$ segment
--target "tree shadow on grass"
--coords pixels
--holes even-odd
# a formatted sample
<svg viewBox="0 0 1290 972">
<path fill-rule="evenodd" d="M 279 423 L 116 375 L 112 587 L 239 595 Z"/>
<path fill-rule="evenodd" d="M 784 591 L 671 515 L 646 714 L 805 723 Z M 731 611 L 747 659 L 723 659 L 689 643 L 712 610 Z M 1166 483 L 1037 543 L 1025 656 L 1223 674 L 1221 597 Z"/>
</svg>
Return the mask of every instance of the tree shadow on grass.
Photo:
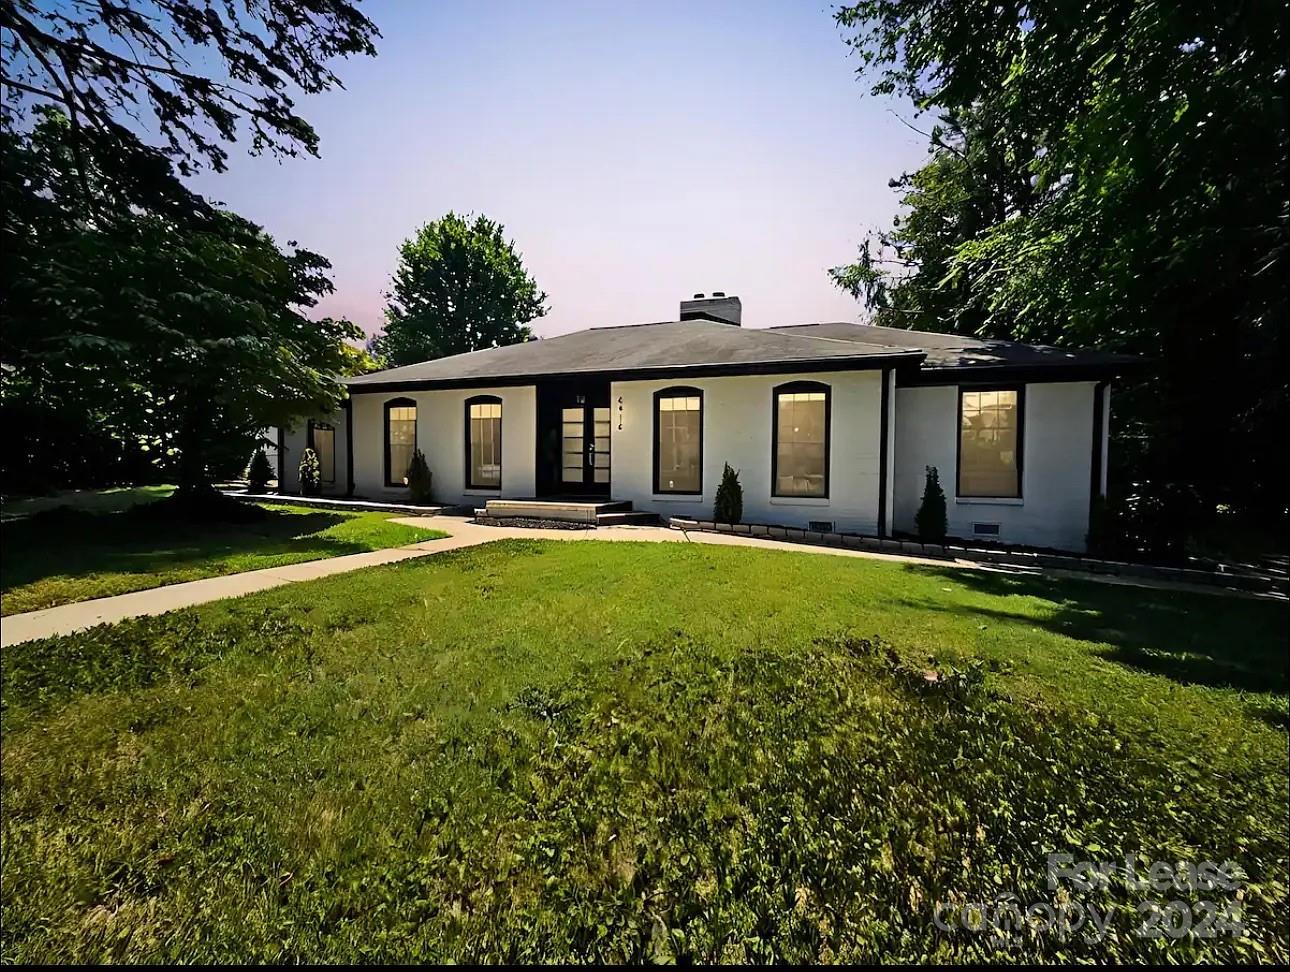
<svg viewBox="0 0 1290 972">
<path fill-rule="evenodd" d="M 268 558 L 304 554 L 326 557 L 367 551 L 367 545 L 319 534 L 349 519 L 344 514 L 322 511 L 297 514 L 266 510 L 266 515 L 252 522 L 232 523 L 162 520 L 116 514 L 72 513 L 54 516 L 38 516 L 0 526 L 3 541 L 2 588 L 7 590 L 55 576 L 74 578 L 97 573 L 151 574 L 188 568 L 232 558 L 251 556 Z"/>
<path fill-rule="evenodd" d="M 1290 689 L 1290 659 L 1286 647 L 1290 636 L 1290 606 L 1276 601 L 1127 586 L 1005 572 L 950 569 L 909 565 L 906 570 L 961 584 L 976 592 L 997 597 L 1022 596 L 1041 598 L 1055 607 L 1048 615 L 999 607 L 948 605 L 932 601 L 904 601 L 925 610 L 970 612 L 1004 623 L 1025 624 L 1100 646 L 1099 656 L 1137 670 L 1171 678 L 1180 683 L 1284 694 Z"/>
</svg>

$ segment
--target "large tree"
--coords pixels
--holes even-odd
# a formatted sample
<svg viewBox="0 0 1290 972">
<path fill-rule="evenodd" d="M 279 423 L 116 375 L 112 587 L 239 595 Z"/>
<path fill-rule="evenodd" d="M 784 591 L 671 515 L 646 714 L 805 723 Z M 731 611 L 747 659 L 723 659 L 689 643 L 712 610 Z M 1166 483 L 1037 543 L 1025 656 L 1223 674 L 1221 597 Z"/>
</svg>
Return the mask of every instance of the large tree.
<svg viewBox="0 0 1290 972">
<path fill-rule="evenodd" d="M 159 469 L 177 477 L 185 492 L 200 492 L 228 462 L 245 460 L 258 430 L 335 406 L 344 392 L 338 378 L 353 369 L 359 330 L 346 321 L 308 319 L 304 313 L 331 287 L 326 259 L 304 250 L 283 251 L 254 223 L 194 200 L 163 161 L 145 186 L 117 178 L 110 145 L 96 143 L 97 132 L 74 132 L 66 116 L 48 111 L 29 134 L 4 133 L 0 145 L 0 235 L 6 254 L 0 286 L 0 352 L 4 367 L 4 407 L 8 415 L 71 414 L 96 423 L 96 432 L 150 453 Z M 19 449 L 5 452 L 7 466 L 40 459 Z M 31 470 L 8 468 L 5 481 L 18 481 Z M 84 216 L 84 191 L 92 198 L 94 218 Z M 86 157 L 74 149 L 88 139 L 92 150 Z M 159 199 L 175 199 L 174 206 L 157 205 Z M 83 168 L 78 156 L 96 161 Z"/>
<path fill-rule="evenodd" d="M 1186 485 L 1211 509 L 1220 502 L 1285 514 L 1286 451 L 1280 443 L 1287 425 L 1286 290 L 1290 198 L 1286 184 L 1286 4 L 1164 4 L 1151 0 L 977 3 L 973 0 L 863 0 L 836 15 L 877 93 L 908 96 L 930 121 L 928 164 L 896 181 L 908 210 L 893 228 L 869 237 L 857 263 L 834 271 L 835 281 L 862 299 L 885 324 L 1126 350 L 1154 360 L 1151 379 L 1119 397 L 1120 430 L 1147 444 L 1134 475 Z"/>
<path fill-rule="evenodd" d="M 362 364 L 346 341 L 358 334 L 347 321 L 308 321 L 304 313 L 330 286 L 326 260 L 305 250 L 282 251 L 254 224 L 209 205 L 175 178 L 204 166 L 223 170 L 229 143 L 248 136 L 252 152 L 317 154 L 318 136 L 296 112 L 292 98 L 340 85 L 329 65 L 333 59 L 374 52 L 375 27 L 350 0 L 62 0 L 0 0 L 0 133 L 3 137 L 3 286 L 0 297 L 3 409 L 8 436 L 3 471 L 5 489 L 132 480 L 157 470 L 179 478 L 188 493 L 245 457 L 258 428 L 335 404 L 341 391 L 337 376 Z"/>
<path fill-rule="evenodd" d="M 153 149 L 165 153 L 184 175 L 203 163 L 222 171 L 228 156 L 223 143 L 236 141 L 240 129 L 250 134 L 252 150 L 294 155 L 301 151 L 317 155 L 317 133 L 296 113 L 292 93 L 316 94 L 341 83 L 327 65 L 332 58 L 375 53 L 376 28 L 350 0 L 64 0 L 55 4 L 29 0 L 0 0 L 0 78 L 9 110 L 19 113 L 30 104 L 54 105 L 69 118 L 75 134 L 88 130 L 123 147 L 146 149 L 137 132 L 150 129 L 162 142 Z M 72 149 L 80 153 L 85 146 L 74 138 Z"/>
<path fill-rule="evenodd" d="M 524 266 L 513 242 L 505 239 L 503 226 L 480 214 L 471 220 L 451 212 L 427 224 L 399 247 L 399 263 L 393 278 L 384 331 L 371 342 L 372 350 L 394 366 L 531 340 L 533 335 L 527 324 L 547 313 L 546 298 Z"/>
</svg>

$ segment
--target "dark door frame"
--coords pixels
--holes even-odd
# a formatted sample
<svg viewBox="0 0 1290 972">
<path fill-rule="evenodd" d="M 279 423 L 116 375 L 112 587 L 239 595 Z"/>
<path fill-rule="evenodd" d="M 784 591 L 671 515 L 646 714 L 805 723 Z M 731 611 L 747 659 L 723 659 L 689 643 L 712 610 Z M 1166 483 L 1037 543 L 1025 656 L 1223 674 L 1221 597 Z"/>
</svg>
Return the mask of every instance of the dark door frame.
<svg viewBox="0 0 1290 972">
<path fill-rule="evenodd" d="M 595 408 L 610 409 L 610 388 L 608 380 L 590 381 L 563 381 L 537 384 L 535 488 L 538 496 L 609 496 L 611 483 L 595 483 Z M 583 477 L 581 482 L 566 482 L 563 477 L 563 409 L 583 408 L 583 430 L 581 446 Z"/>
</svg>

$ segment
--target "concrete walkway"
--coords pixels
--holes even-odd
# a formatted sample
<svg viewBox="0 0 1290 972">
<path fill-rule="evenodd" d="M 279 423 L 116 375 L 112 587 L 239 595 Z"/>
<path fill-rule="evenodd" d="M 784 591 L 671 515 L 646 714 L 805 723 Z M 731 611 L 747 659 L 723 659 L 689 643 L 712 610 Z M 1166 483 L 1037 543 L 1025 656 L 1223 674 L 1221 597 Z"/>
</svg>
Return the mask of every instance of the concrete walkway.
<svg viewBox="0 0 1290 972">
<path fill-rule="evenodd" d="M 579 530 L 481 526 L 466 517 L 441 515 L 432 517 L 399 517 L 393 522 L 446 532 L 450 536 L 404 546 L 198 580 L 54 607 L 0 619 L 0 647 L 70 633 L 100 624 L 117 622 L 128 618 L 162 614 L 174 610 L 364 568 L 398 562 L 505 539 L 538 539 L 556 541 L 601 541 L 696 542 L 715 545 L 736 546 L 994 572 L 1032 574 L 1159 589 L 1190 590 L 1208 594 L 1241 593 L 1196 585 L 1103 576 L 1056 570 L 1024 570 L 970 561 L 941 559 L 808 545 L 750 536 L 681 531 L 662 527 L 626 526 Z"/>
</svg>

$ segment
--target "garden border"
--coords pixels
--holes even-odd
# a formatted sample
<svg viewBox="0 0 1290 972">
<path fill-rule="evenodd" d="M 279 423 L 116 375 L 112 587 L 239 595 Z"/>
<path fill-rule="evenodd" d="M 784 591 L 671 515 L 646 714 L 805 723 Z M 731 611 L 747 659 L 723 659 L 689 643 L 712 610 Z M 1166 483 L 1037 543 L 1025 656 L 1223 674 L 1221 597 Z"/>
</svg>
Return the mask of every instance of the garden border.
<svg viewBox="0 0 1290 972">
<path fill-rule="evenodd" d="M 1198 584 L 1272 595 L 1285 599 L 1288 595 L 1285 583 L 1259 575 L 1114 561 L 1071 554 L 963 546 L 951 543 L 926 543 L 916 540 L 888 538 L 852 533 L 815 531 L 804 528 L 778 525 L 740 523 L 732 524 L 674 516 L 667 519 L 669 528 L 678 530 L 729 534 L 824 546 L 1036 569 L 1056 569 L 1077 572 Z"/>
</svg>

